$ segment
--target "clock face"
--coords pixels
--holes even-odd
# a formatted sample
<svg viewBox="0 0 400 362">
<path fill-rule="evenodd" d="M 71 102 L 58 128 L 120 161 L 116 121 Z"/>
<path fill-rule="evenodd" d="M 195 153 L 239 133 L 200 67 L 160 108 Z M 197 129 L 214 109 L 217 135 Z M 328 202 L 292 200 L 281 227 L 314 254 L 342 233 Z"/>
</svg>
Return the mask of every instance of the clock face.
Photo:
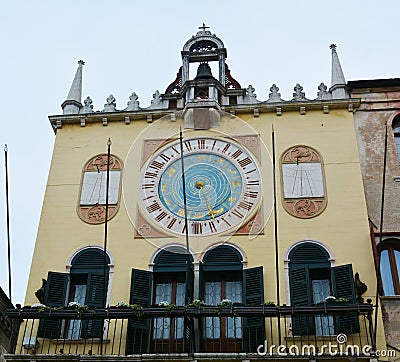
<svg viewBox="0 0 400 362">
<path fill-rule="evenodd" d="M 216 138 L 206 137 L 188 139 L 183 142 L 183 157 L 186 197 L 186 210 L 188 222 L 188 234 L 200 236 L 221 233 L 238 227 L 257 209 L 261 196 L 261 178 L 259 169 L 255 161 L 248 151 L 232 140 Z M 166 146 L 147 162 L 142 173 L 140 189 L 142 208 L 149 219 L 168 231 L 178 234 L 185 234 L 185 214 L 180 141 L 175 141 Z"/>
</svg>

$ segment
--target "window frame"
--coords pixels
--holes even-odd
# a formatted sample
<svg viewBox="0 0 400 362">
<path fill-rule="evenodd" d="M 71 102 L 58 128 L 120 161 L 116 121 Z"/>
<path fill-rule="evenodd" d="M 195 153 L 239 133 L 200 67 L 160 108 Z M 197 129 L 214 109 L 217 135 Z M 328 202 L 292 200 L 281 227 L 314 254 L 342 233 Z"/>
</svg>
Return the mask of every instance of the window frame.
<svg viewBox="0 0 400 362">
<path fill-rule="evenodd" d="M 391 128 L 393 135 L 394 144 L 395 150 L 397 157 L 397 163 L 400 168 L 400 114 L 399 114 L 395 116 L 392 122 L 392 126 Z"/>
<path fill-rule="evenodd" d="M 395 251 L 398 251 L 400 254 L 400 239 L 388 239 L 390 240 L 385 240 L 380 244 L 378 248 L 379 254 L 379 268 L 381 283 L 381 292 L 383 296 L 396 296 L 400 295 L 400 274 L 399 276 L 400 265 L 397 265 L 395 254 Z M 382 260 L 382 253 L 386 250 L 388 251 L 388 255 L 391 275 L 394 290 L 394 294 L 385 294 L 384 289 L 384 281 L 382 278 L 381 266 Z"/>
</svg>

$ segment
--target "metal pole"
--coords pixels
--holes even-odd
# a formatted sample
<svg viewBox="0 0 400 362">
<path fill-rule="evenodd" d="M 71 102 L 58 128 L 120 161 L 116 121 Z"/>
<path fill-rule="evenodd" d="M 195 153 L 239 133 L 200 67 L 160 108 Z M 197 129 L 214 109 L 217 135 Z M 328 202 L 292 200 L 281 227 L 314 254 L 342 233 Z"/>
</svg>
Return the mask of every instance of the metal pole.
<svg viewBox="0 0 400 362">
<path fill-rule="evenodd" d="M 12 285 L 11 264 L 11 245 L 10 238 L 9 205 L 9 197 L 8 176 L 8 150 L 7 143 L 4 148 L 5 160 L 5 178 L 6 182 L 5 186 L 6 206 L 6 226 L 7 230 L 8 252 L 8 274 L 9 294 L 9 298 L 12 303 Z"/>
<path fill-rule="evenodd" d="M 107 142 L 107 160 L 106 183 L 106 202 L 105 207 L 106 205 L 105 215 L 104 238 L 104 248 L 103 253 L 104 251 L 103 270 L 103 307 L 106 308 L 108 284 L 107 281 L 107 247 L 108 225 L 109 191 L 109 184 L 110 152 L 110 148 L 112 143 L 110 137 Z M 103 331 L 105 319 L 101 318 L 101 324 L 102 328 L 100 344 L 100 356 L 103 352 L 103 346 L 104 340 L 103 342 L 104 334 L 103 336 L 104 331 Z"/>
<path fill-rule="evenodd" d="M 387 125 L 385 122 L 385 132 L 384 151 L 383 168 L 382 181 L 381 200 L 380 221 L 379 240 L 379 244 L 383 243 L 382 242 L 384 215 L 384 203 L 385 195 L 386 175 L 387 153 L 387 140 L 388 138 Z M 379 290 L 380 276 L 381 278 L 380 269 L 380 257 L 381 249 L 377 254 L 377 266 L 376 271 L 377 279 L 375 307 L 374 332 L 373 339 L 373 343 L 372 347 L 374 352 L 376 349 L 377 326 L 378 318 L 378 308 Z"/>
<path fill-rule="evenodd" d="M 277 291 L 276 289 L 277 305 L 280 306 L 280 292 L 279 271 L 279 261 L 278 238 L 278 229 L 277 212 L 276 191 L 277 193 L 276 180 L 276 166 L 275 157 L 276 159 L 275 150 L 275 134 L 274 129 L 272 124 L 272 143 L 273 165 L 273 169 L 274 203 L 274 228 L 275 250 L 275 263 L 276 283 Z M 280 322 L 280 318 L 278 315 L 278 336 L 279 344 L 281 344 L 281 333 Z"/>
<path fill-rule="evenodd" d="M 188 228 L 187 211 L 186 190 L 185 176 L 184 169 L 184 164 L 183 145 L 182 130 L 180 127 L 180 142 L 181 162 L 182 177 L 183 191 L 184 206 L 185 226 L 186 250 L 189 255 L 190 250 L 189 249 L 189 243 Z"/>
</svg>

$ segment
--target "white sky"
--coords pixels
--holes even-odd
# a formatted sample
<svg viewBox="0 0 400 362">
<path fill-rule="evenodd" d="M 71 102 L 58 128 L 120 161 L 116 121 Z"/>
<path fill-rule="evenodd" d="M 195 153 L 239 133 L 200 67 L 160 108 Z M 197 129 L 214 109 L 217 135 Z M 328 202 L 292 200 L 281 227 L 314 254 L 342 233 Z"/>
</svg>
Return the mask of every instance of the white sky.
<svg viewBox="0 0 400 362">
<path fill-rule="evenodd" d="M 277 83 L 283 99 L 291 100 L 295 83 L 301 83 L 308 98 L 316 98 L 317 87 L 322 81 L 330 87 L 331 55 L 329 44 L 337 43 L 337 51 L 347 80 L 399 77 L 400 48 L 398 43 L 400 2 L 396 0 L 377 1 L 373 0 L 290 1 L 250 0 L 245 1 L 223 0 L 185 1 L 71 0 L 65 1 L 1 0 L 0 25 L 2 55 L 0 59 L 1 85 L 0 151 L 8 143 L 11 220 L 13 303 L 23 303 L 52 151 L 54 136 L 47 117 L 62 112 L 60 106 L 67 96 L 79 59 L 85 60 L 84 73 L 83 99 L 90 94 L 95 110 L 101 110 L 110 92 L 117 98 L 117 109 L 124 109 L 133 90 L 138 94 L 141 107 L 147 107 L 156 88 L 162 93 L 174 79 L 181 63 L 180 51 L 187 40 L 196 32 L 203 21 L 223 40 L 228 52 L 227 62 L 233 76 L 244 87 L 254 85 L 259 100 L 267 100 L 271 84 Z M 8 295 L 6 226 L 4 192 L 4 156 L 0 155 L 0 285 Z"/>
</svg>

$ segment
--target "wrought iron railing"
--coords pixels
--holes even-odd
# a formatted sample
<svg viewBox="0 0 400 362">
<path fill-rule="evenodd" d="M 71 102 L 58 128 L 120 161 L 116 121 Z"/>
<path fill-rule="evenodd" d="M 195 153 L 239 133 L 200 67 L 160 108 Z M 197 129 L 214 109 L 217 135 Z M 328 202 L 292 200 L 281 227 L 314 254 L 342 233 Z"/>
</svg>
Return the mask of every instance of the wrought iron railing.
<svg viewBox="0 0 400 362">
<path fill-rule="evenodd" d="M 202 307 L 175 307 L 171 308 L 157 307 L 140 308 L 74 309 L 24 308 L 7 310 L 7 318 L 21 322 L 15 356 L 27 354 L 46 355 L 50 354 L 79 355 L 121 355 L 146 354 L 171 354 L 182 353 L 197 356 L 219 353 L 227 353 L 250 356 L 286 356 L 290 357 L 328 355 L 353 355 L 369 357 L 376 349 L 373 339 L 373 329 L 372 320 L 373 306 L 369 304 L 356 304 L 324 303 L 317 306 L 292 307 L 286 306 L 277 307 L 267 306 L 252 307 L 233 305 L 224 308 L 208 306 Z"/>
</svg>

